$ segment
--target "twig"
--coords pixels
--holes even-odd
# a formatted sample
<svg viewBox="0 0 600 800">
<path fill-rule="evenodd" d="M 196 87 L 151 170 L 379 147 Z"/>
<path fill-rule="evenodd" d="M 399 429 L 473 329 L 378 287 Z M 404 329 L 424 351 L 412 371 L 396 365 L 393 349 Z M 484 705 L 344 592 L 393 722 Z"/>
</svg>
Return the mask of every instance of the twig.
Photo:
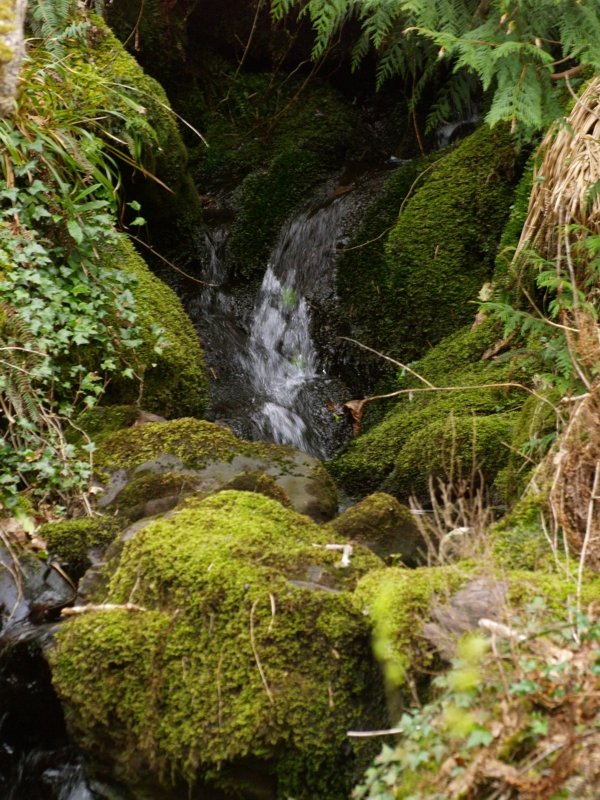
<svg viewBox="0 0 600 800">
<path fill-rule="evenodd" d="M 360 738 L 375 737 L 391 735 L 400 735 L 404 733 L 403 728 L 393 728 L 389 729 L 385 729 L 369 731 L 347 731 L 347 736 L 353 738 Z"/>
<path fill-rule="evenodd" d="M 377 355 L 411 374 L 422 382 L 431 389 L 437 388 L 426 379 L 408 366 L 403 364 L 400 362 L 354 339 L 347 337 L 339 337 L 342 339 L 353 343 L 360 347 Z"/>
<path fill-rule="evenodd" d="M 271 703 L 274 704 L 274 698 L 267 682 L 265 674 L 257 652 L 254 633 L 254 613 L 259 600 L 257 598 L 252 605 L 250 615 L 250 641 L 256 663 L 263 685 Z"/>
<path fill-rule="evenodd" d="M 220 284 L 209 283 L 201 280 L 187 273 L 158 252 L 151 246 L 135 235 L 129 232 L 128 233 L 129 237 L 144 247 L 156 257 L 171 268 L 178 272 L 188 279 L 201 285 L 213 288 L 218 288 Z"/>
<path fill-rule="evenodd" d="M 79 615 L 92 612 L 120 610 L 133 611 L 147 611 L 147 608 L 131 603 L 124 604 L 93 604 L 82 606 L 75 606 L 62 609 L 61 616 L 66 617 Z"/>
</svg>

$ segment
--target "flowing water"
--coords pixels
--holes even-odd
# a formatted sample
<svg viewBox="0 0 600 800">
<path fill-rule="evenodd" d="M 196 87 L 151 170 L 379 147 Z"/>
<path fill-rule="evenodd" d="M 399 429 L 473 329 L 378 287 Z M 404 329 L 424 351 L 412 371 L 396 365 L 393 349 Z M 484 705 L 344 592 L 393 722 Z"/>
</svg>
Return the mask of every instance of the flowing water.
<svg viewBox="0 0 600 800">
<path fill-rule="evenodd" d="M 317 285 L 334 252 L 342 203 L 338 200 L 313 212 L 306 212 L 293 219 L 284 229 L 272 254 L 256 300 L 250 332 L 245 350 L 240 355 L 242 367 L 248 376 L 253 392 L 254 409 L 252 417 L 261 438 L 287 443 L 317 455 L 326 455 L 325 446 L 311 430 L 313 418 L 318 413 L 312 398 L 322 395 L 321 389 L 331 383 L 325 371 L 319 368 L 319 361 L 311 333 L 311 312 L 307 296 Z"/>
<path fill-rule="evenodd" d="M 227 261 L 227 224 L 214 225 L 206 234 L 207 257 L 202 279 L 209 284 L 188 299 L 187 308 L 204 344 L 210 374 L 214 419 L 228 425 L 243 438 L 268 440 L 291 445 L 320 458 L 330 457 L 347 439 L 350 429 L 339 408 L 351 395 L 349 390 L 331 370 L 331 361 L 324 356 L 324 350 L 335 351 L 338 332 L 331 322 L 331 311 L 337 307 L 335 292 L 335 263 L 357 208 L 383 175 L 380 169 L 360 186 L 338 194 L 332 192 L 326 200 L 297 214 L 284 226 L 268 260 L 261 284 L 253 287 L 230 276 Z"/>
</svg>

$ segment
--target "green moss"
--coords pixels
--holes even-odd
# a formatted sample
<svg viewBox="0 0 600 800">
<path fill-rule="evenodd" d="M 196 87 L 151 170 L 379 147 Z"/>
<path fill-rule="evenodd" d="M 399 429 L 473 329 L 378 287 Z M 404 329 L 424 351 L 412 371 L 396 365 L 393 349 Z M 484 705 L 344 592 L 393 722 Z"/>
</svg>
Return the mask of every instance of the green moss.
<svg viewBox="0 0 600 800">
<path fill-rule="evenodd" d="M 510 412 L 487 415 L 475 415 L 453 414 L 432 421 L 408 436 L 397 456 L 392 473 L 386 482 L 386 487 L 399 497 L 408 498 L 413 495 L 425 501 L 429 498 L 429 478 L 439 479 L 446 482 L 476 480 L 476 475 L 480 471 L 490 483 L 508 458 L 508 443 L 518 414 Z"/>
<path fill-rule="evenodd" d="M 93 549 L 104 549 L 113 541 L 120 531 L 120 525 L 118 520 L 112 517 L 94 517 L 92 518 L 80 518 L 54 523 L 47 523 L 41 527 L 39 533 L 41 538 L 46 541 L 49 554 L 57 557 L 64 564 L 67 571 L 73 579 L 79 579 L 91 565 L 88 553 Z"/>
<path fill-rule="evenodd" d="M 359 226 L 338 261 L 336 277 L 341 313 L 351 326 L 353 335 L 365 344 L 387 350 L 390 340 L 395 339 L 395 297 L 388 291 L 385 251 L 386 233 L 397 223 L 399 209 L 422 183 L 428 174 L 435 159 L 439 159 L 439 154 L 426 158 L 414 159 L 399 167 L 386 182 L 380 194 L 363 215 Z"/>
<path fill-rule="evenodd" d="M 249 442 L 240 440 L 227 428 L 205 421 L 184 418 L 164 423 L 151 423 L 118 432 L 102 442 L 96 454 L 95 465 L 98 477 L 104 481 L 109 479 L 108 496 L 102 502 L 113 504 L 116 497 L 119 509 L 124 485 L 130 482 L 137 483 L 126 497 L 125 510 L 131 511 L 133 501 L 138 506 L 146 496 L 146 489 L 158 488 L 161 482 L 159 477 L 154 484 L 151 479 L 138 483 L 143 475 L 179 474 L 185 478 L 185 483 L 206 492 L 222 489 L 232 480 L 243 482 L 248 473 L 267 473 L 261 482 L 267 490 L 271 477 L 278 486 L 271 491 L 292 504 L 295 509 L 320 522 L 330 520 L 337 512 L 337 493 L 335 484 L 321 463 L 315 459 L 289 446 L 263 442 Z"/>
<path fill-rule="evenodd" d="M 291 502 L 286 492 L 278 485 L 273 477 L 260 470 L 251 470 L 243 473 L 235 477 L 224 486 L 222 490 L 230 490 L 256 492 L 277 501 L 286 507 L 291 507 Z"/>
<path fill-rule="evenodd" d="M 389 495 L 381 492 L 369 496 L 345 511 L 328 525 L 345 541 L 358 542 L 368 547 L 383 559 L 393 555 L 399 557 L 405 565 L 414 566 L 419 558 L 419 548 L 424 544 L 414 517 L 408 508 Z"/>
<path fill-rule="evenodd" d="M 179 300 L 172 290 L 152 273 L 124 235 L 119 241 L 118 249 L 103 255 L 111 266 L 135 276 L 136 284 L 133 291 L 143 342 L 136 350 L 136 355 L 143 378 L 143 391 L 139 403 L 147 410 L 169 417 L 203 414 L 207 403 L 207 386 L 203 366 L 203 355 L 197 335 Z M 137 401 L 139 396 L 139 386 L 137 381 L 121 379 L 108 388 L 107 401 L 123 403 Z M 159 352 L 155 351 L 156 335 L 160 330 L 165 347 Z"/>
<path fill-rule="evenodd" d="M 515 249 L 519 242 L 523 226 L 526 220 L 533 180 L 534 160 L 532 156 L 528 161 L 515 191 L 514 199 L 509 216 L 501 236 L 495 261 L 494 282 L 499 286 L 505 285 L 510 281 L 511 275 L 510 266 Z"/>
<path fill-rule="evenodd" d="M 413 492 L 426 501 L 429 474 L 458 476 L 459 468 L 466 479 L 474 464 L 484 469 L 486 480 L 490 482 L 507 461 L 509 452 L 501 443 L 510 441 L 512 427 L 516 421 L 515 412 L 524 402 L 524 391 L 499 387 L 466 389 L 449 392 L 422 392 L 398 401 L 380 422 L 350 442 L 346 449 L 330 463 L 329 469 L 349 493 L 362 495 L 377 488 L 391 475 L 383 487 L 405 502 Z M 495 326 L 485 323 L 474 331 L 467 329 L 448 338 L 412 366 L 418 373 L 438 386 L 481 386 L 518 380 L 521 376 L 519 363 L 500 359 L 472 364 L 495 338 Z M 423 384 L 410 375 L 400 381 L 402 387 L 422 389 Z"/>
<path fill-rule="evenodd" d="M 422 185 L 407 203 L 386 243 L 387 289 L 393 293 L 394 339 L 388 344 L 388 352 L 401 354 L 403 360 L 418 357 L 429 347 L 459 328 L 474 316 L 470 301 L 475 300 L 483 283 L 491 277 L 497 244 L 509 211 L 517 166 L 517 158 L 509 133 L 504 129 L 482 127 L 440 160 Z"/>
<path fill-rule="evenodd" d="M 557 390 L 539 391 L 527 398 L 518 416 L 511 436 L 508 462 L 496 479 L 495 483 L 500 495 L 509 506 L 515 503 L 524 492 L 532 470 L 546 453 L 556 437 L 559 421 L 561 392 Z"/>
<path fill-rule="evenodd" d="M 145 612 L 96 614 L 63 627 L 53 656 L 53 679 L 64 704 L 68 723 L 83 748 L 93 752 L 102 744 L 108 757 L 117 758 L 131 786 L 146 769 L 167 785 L 180 779 L 211 789 L 225 788 L 238 797 L 245 764 L 252 764 L 256 776 L 275 776 L 276 788 L 271 796 L 335 800 L 347 797 L 353 763 L 346 732 L 351 725 L 375 720 L 382 699 L 369 654 L 368 623 L 352 602 L 350 591 L 362 575 L 382 563 L 367 551 L 356 547 L 349 568 L 339 567 L 340 553 L 323 548 L 333 539 L 330 532 L 260 494 L 227 491 L 192 503 L 169 519 L 151 523 L 128 542 L 110 587 L 109 600 L 116 603 L 131 600 L 151 610 Z"/>
<path fill-rule="evenodd" d="M 174 505 L 187 494 L 195 490 L 198 482 L 193 476 L 176 473 L 167 472 L 163 473 L 145 473 L 131 480 L 122 490 L 119 494 L 115 505 L 119 515 L 132 519 L 137 519 L 142 516 L 151 516 L 164 509 L 155 501 L 164 501 L 168 498 L 172 500 Z"/>
<path fill-rule="evenodd" d="M 374 652 L 391 687 L 402 687 L 413 670 L 420 673 L 431 666 L 433 657 L 431 649 L 422 636 L 422 628 L 434 600 L 444 602 L 470 578 L 470 567 L 459 565 L 411 570 L 395 568 L 370 573 L 360 581 L 355 592 L 356 606 L 367 613 L 373 624 Z"/>
<path fill-rule="evenodd" d="M 248 277 L 263 271 L 282 225 L 292 212 L 307 201 L 311 187 L 334 171 L 342 162 L 356 134 L 356 112 L 330 87 L 317 80 L 304 87 L 301 81 L 292 79 L 281 82 L 271 74 L 225 75 L 214 97 L 205 96 L 201 102 L 205 107 L 202 129 L 211 147 L 197 151 L 194 163 L 197 181 L 209 191 L 233 181 L 241 185 L 235 201 L 238 211 L 229 239 L 229 249 L 234 267 L 238 273 Z"/>
<path fill-rule="evenodd" d="M 509 569 L 552 571 L 556 569 L 556 560 L 563 560 L 563 543 L 557 540 L 554 554 L 548 538 L 548 528 L 544 529 L 544 521 L 547 510 L 547 497 L 544 493 L 527 492 L 520 499 L 512 510 L 498 523 L 491 529 L 490 536 L 493 546 L 493 551 L 498 562 L 503 567 Z"/>
<path fill-rule="evenodd" d="M 264 271 L 271 249 L 284 222 L 291 212 L 306 196 L 308 190 L 322 174 L 322 160 L 318 155 L 295 147 L 291 147 L 275 157 L 267 171 L 252 172 L 244 181 L 241 190 L 241 209 L 231 232 L 230 251 L 239 272 L 247 276 Z"/>
<path fill-rule="evenodd" d="M 183 418 L 167 423 L 150 423 L 134 429 L 123 430 L 116 433 L 103 443 L 96 454 L 95 463 L 97 468 L 110 470 L 116 468 L 131 470 L 166 453 L 180 459 L 185 467 L 200 468 L 212 461 L 229 461 L 236 453 L 250 451 L 252 447 L 251 443 L 242 442 L 228 429 L 202 420 Z"/>
<path fill-rule="evenodd" d="M 85 432 L 97 445 L 113 433 L 124 428 L 131 427 L 138 417 L 140 409 L 135 405 L 114 405 L 110 406 L 97 406 L 84 412 L 77 417 L 76 424 L 78 428 Z"/>
</svg>

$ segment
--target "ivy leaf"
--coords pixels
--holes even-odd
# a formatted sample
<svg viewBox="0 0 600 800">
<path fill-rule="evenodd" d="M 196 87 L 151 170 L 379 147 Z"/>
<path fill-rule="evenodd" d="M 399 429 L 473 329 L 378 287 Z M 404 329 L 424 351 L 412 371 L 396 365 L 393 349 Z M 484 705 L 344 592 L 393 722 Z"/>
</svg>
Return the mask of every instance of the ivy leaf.
<svg viewBox="0 0 600 800">
<path fill-rule="evenodd" d="M 83 231 L 79 224 L 76 220 L 71 219 L 67 221 L 67 228 L 69 233 L 78 245 L 83 242 Z"/>
</svg>

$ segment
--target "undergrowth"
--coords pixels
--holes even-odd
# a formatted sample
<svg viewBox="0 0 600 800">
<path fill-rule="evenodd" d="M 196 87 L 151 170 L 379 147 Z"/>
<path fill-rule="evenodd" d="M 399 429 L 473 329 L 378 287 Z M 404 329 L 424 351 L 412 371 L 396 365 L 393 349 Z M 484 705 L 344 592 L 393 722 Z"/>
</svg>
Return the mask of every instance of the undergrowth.
<svg viewBox="0 0 600 800">
<path fill-rule="evenodd" d="M 131 120 L 141 116 L 138 105 L 91 68 L 74 64 L 64 45 L 75 37 L 79 48 L 86 30 L 85 19 L 74 17 L 58 37 L 47 17 L 40 17 L 45 3 L 33 6 L 33 26 L 49 37 L 31 42 L 22 74 L 20 103 L 13 116 L 0 120 L 0 395 L 0 509 L 15 507 L 18 492 L 25 490 L 38 498 L 65 499 L 86 488 L 91 468 L 85 453 L 68 443 L 64 432 L 78 412 L 97 403 L 112 376 L 142 377 L 143 367 L 134 353 L 141 340 L 133 294 L 134 278 L 117 265 L 105 266 L 101 255 L 116 244 L 119 178 L 118 158 L 134 164 L 140 149 Z M 97 98 L 118 96 L 120 103 L 100 107 Z M 161 330 L 154 331 L 156 348 L 161 349 Z M 127 130 L 127 143 L 117 134 Z M 59 10 L 66 11 L 69 4 L 62 3 Z M 81 450 L 91 452 L 91 442 Z M 67 20 L 58 14 L 62 26 Z"/>
</svg>

